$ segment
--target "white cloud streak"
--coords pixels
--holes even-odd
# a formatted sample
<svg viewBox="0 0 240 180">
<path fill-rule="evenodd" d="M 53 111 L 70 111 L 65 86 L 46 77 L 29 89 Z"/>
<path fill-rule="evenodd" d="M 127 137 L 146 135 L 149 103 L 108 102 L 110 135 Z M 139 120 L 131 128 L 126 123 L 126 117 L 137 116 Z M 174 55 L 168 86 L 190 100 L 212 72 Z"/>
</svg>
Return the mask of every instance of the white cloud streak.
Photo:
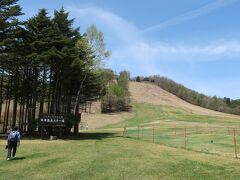
<svg viewBox="0 0 240 180">
<path fill-rule="evenodd" d="M 188 44 L 170 43 L 158 42 L 150 43 L 145 39 L 145 35 L 141 33 L 140 29 L 132 23 L 113 13 L 102 9 L 93 7 L 85 8 L 70 7 L 66 9 L 70 11 L 72 16 L 76 18 L 76 22 L 82 27 L 86 27 L 92 24 L 96 24 L 104 33 L 107 45 L 109 45 L 112 55 L 106 64 L 116 71 L 120 71 L 124 69 L 130 71 L 133 76 L 140 75 L 149 75 L 158 74 L 165 75 L 169 77 L 175 77 L 179 75 L 177 64 L 186 64 L 186 69 L 189 69 L 188 65 L 203 61 L 207 62 L 212 61 L 223 60 L 233 59 L 240 60 L 240 40 L 227 40 L 203 44 Z M 239 81 L 234 82 L 231 86 L 225 86 L 225 83 L 222 83 L 218 86 L 212 82 L 207 83 L 197 81 L 198 83 L 194 85 L 195 79 L 190 77 L 185 77 L 183 68 L 180 73 L 184 76 L 180 78 L 181 82 L 190 84 L 192 88 L 208 94 L 214 94 L 218 91 L 220 96 L 227 96 L 225 93 L 235 88 Z M 232 91 L 232 97 L 239 97 L 237 92 Z M 171 67 L 169 71 L 166 66 Z M 224 92 L 219 91 L 224 88 Z M 231 82 L 228 78 L 227 83 Z"/>
<path fill-rule="evenodd" d="M 204 6 L 194 10 L 192 10 L 181 15 L 165 21 L 156 25 L 149 27 L 142 31 L 142 33 L 146 33 L 154 31 L 161 30 L 167 28 L 171 26 L 177 25 L 185 22 L 186 21 L 197 18 L 204 15 L 208 14 L 213 11 L 220 8 L 224 7 L 237 1 L 238 0 L 216 0 L 215 2 L 211 3 L 208 4 Z"/>
<path fill-rule="evenodd" d="M 240 41 L 232 40 L 224 41 L 216 43 L 216 42 L 208 44 L 202 45 L 171 44 L 164 43 L 162 42 L 150 43 L 145 40 L 144 35 L 140 33 L 142 31 L 132 23 L 113 13 L 105 10 L 93 7 L 89 8 L 82 8 L 70 7 L 66 9 L 69 11 L 82 22 L 82 20 L 87 19 L 86 23 L 91 23 L 85 25 L 96 24 L 105 34 L 107 44 L 111 44 L 112 56 L 107 63 L 112 68 L 117 70 L 124 69 L 131 71 L 145 72 L 147 74 L 157 74 L 158 70 L 156 64 L 158 64 L 162 61 L 190 61 L 194 62 L 215 60 L 230 56 L 235 56 L 240 57 Z M 195 12 L 195 14 L 202 14 L 199 12 Z M 223 1 L 221 1 L 222 5 Z"/>
<path fill-rule="evenodd" d="M 171 55 L 171 54 L 184 55 L 190 55 L 188 54 L 197 55 L 203 55 L 214 56 L 221 55 L 219 56 L 230 55 L 228 56 L 235 55 L 240 55 L 240 42 L 238 41 L 227 41 L 229 42 L 224 42 L 212 44 L 208 44 L 200 46 L 180 45 L 162 44 L 156 45 L 158 44 L 152 45 L 143 42 L 141 43 L 135 44 L 135 46 L 142 50 L 144 49 L 149 51 L 149 53 L 156 53 L 160 55 L 162 54 L 166 54 Z"/>
<path fill-rule="evenodd" d="M 137 27 L 132 23 L 125 20 L 121 17 L 109 11 L 104 10 L 99 8 L 92 7 L 84 8 L 69 7 L 66 9 L 72 13 L 70 14 L 74 14 L 74 17 L 76 17 L 82 21 L 86 20 L 88 22 L 83 22 L 86 23 L 91 23 L 87 25 L 89 26 L 91 24 L 95 24 L 101 28 L 101 30 L 109 32 L 105 36 L 107 35 L 112 36 L 121 42 L 129 43 L 129 41 L 136 40 L 140 38 L 138 33 L 139 31 Z M 127 36 L 131 35 L 131 37 L 130 38 Z"/>
</svg>

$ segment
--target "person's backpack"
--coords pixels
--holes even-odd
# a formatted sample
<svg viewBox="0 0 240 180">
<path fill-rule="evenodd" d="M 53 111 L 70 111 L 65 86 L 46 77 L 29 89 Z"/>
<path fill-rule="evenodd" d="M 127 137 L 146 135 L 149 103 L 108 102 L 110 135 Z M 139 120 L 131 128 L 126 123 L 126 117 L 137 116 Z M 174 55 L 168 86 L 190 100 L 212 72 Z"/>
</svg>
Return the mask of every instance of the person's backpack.
<svg viewBox="0 0 240 180">
<path fill-rule="evenodd" d="M 13 141 L 18 141 L 18 132 L 17 131 L 13 131 L 9 134 L 8 139 L 8 140 Z"/>
</svg>

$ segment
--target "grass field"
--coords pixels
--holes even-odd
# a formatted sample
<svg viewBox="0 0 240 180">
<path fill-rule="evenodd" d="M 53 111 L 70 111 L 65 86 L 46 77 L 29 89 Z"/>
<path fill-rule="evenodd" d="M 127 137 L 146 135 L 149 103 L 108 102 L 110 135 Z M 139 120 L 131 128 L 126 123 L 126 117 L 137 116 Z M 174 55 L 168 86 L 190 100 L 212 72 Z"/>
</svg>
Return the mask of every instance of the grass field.
<svg viewBox="0 0 240 180">
<path fill-rule="evenodd" d="M 199 128 L 196 133 L 195 129 L 186 129 L 186 139 L 185 136 L 185 128 L 158 128 L 160 127 L 148 128 L 150 127 L 145 128 L 139 127 L 139 129 L 128 129 L 125 137 L 132 138 L 138 140 L 149 141 L 147 142 L 157 143 L 168 146 L 179 148 L 185 148 L 189 150 L 221 155 L 223 156 L 227 156 L 230 158 L 236 157 L 235 156 L 234 136 L 230 134 L 224 134 L 223 129 L 211 129 L 211 130 Z M 240 136 L 236 136 L 236 142 L 238 151 L 240 143 Z"/>
<path fill-rule="evenodd" d="M 169 106 L 155 105 L 144 103 L 134 103 L 134 117 L 122 122 L 113 125 L 109 125 L 104 128 L 113 129 L 123 129 L 124 126 L 127 129 L 126 136 L 127 137 L 150 142 L 158 143 L 160 144 L 178 148 L 186 148 L 190 150 L 226 156 L 231 157 L 229 158 L 235 157 L 235 150 L 233 128 L 235 128 L 236 136 L 236 142 L 237 148 L 240 147 L 240 129 L 239 124 L 240 120 L 236 118 L 201 115 L 194 114 L 188 111 Z"/>
<path fill-rule="evenodd" d="M 236 116 L 215 112 L 189 105 L 175 98 L 174 101 L 175 105 L 171 106 L 171 101 L 172 95 L 164 94 L 158 97 L 158 90 L 151 86 L 151 91 L 156 92 L 153 97 L 148 97 L 144 96 L 145 99 L 141 99 L 141 93 L 145 93 L 144 85 L 140 84 L 142 89 L 136 88 L 132 93 L 140 93 L 139 95 L 134 95 L 133 111 L 129 113 L 112 114 L 107 116 L 96 113 L 90 115 L 94 119 L 91 121 L 98 124 L 95 128 L 101 128 L 80 133 L 78 137 L 71 137 L 67 140 L 61 140 L 53 141 L 33 139 L 22 140 L 21 145 L 18 151 L 18 156 L 17 160 L 5 161 L 6 152 L 4 148 L 7 140 L 0 140 L 0 179 L 88 179 L 163 179 L 239 179 L 240 175 L 240 159 L 234 159 L 233 128 L 236 128 L 236 135 L 237 149 L 240 157 L 240 118 Z M 122 137 L 124 127 L 128 127 L 124 137 Z M 118 118 L 114 120 L 115 124 L 110 123 L 111 118 Z M 165 97 L 165 103 L 161 104 Z M 142 101 L 147 99 L 149 102 Z M 104 118 L 108 119 L 102 122 Z M 149 88 L 148 84 L 145 88 Z M 154 103 L 148 103 L 154 101 Z"/>
<path fill-rule="evenodd" d="M 240 128 L 240 117 L 238 118 L 224 117 L 205 115 L 194 114 L 189 111 L 169 106 L 157 105 L 150 104 L 144 103 L 133 103 L 135 116 L 134 117 L 113 125 L 109 125 L 104 128 L 117 128 L 126 126 L 129 127 L 135 127 L 140 125 L 143 126 L 149 126 L 156 125 L 164 127 L 168 126 L 172 127 L 176 126 L 183 127 L 209 127 L 214 126 L 214 127 L 218 126 L 223 127 L 231 127 Z"/>
<path fill-rule="evenodd" d="M 0 145 L 1 149 L 0 170 L 0 179 L 237 179 L 240 175 L 240 161 L 238 160 L 215 155 L 210 155 L 203 153 L 196 152 L 173 148 L 137 140 L 119 137 L 113 134 L 101 133 L 96 133 L 92 134 L 84 134 L 80 135 L 83 140 L 59 140 L 55 141 L 35 140 L 23 140 L 18 152 L 18 160 L 6 161 L 4 158 L 5 151 L 3 149 L 5 142 L 1 141 Z"/>
</svg>

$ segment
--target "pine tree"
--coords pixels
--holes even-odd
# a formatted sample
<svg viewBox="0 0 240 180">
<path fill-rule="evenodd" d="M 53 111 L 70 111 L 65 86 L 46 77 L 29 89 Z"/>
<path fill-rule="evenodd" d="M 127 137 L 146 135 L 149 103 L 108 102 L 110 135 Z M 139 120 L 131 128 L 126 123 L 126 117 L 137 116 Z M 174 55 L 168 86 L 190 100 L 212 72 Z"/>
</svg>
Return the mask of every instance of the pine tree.
<svg viewBox="0 0 240 180">
<path fill-rule="evenodd" d="M 98 63 L 103 57 L 107 57 L 108 51 L 105 50 L 102 33 L 97 33 L 96 36 L 92 36 L 91 40 L 97 37 L 99 42 L 93 46 L 89 45 L 89 40 L 87 36 L 81 36 L 79 32 L 79 28 L 73 28 L 74 19 L 69 19 L 69 13 L 62 9 L 54 12 L 53 18 L 49 17 L 46 9 L 40 9 L 37 15 L 34 16 L 23 23 L 18 22 L 17 16 L 21 15 L 21 8 L 16 4 L 17 0 L 1 0 L 0 5 L 0 71 L 0 121 L 3 114 L 3 131 L 6 132 L 9 125 L 16 125 L 18 119 L 18 124 L 21 131 L 25 131 L 32 132 L 36 123 L 36 117 L 45 113 L 52 114 L 71 113 L 79 117 L 79 109 L 81 104 L 86 104 L 87 101 L 92 101 L 100 97 L 106 92 L 105 87 L 106 83 L 102 79 L 102 72 Z M 5 102 L 4 112 L 2 106 Z M 101 48 L 96 51 L 96 47 Z M 12 124 L 10 124 L 10 119 L 12 119 Z M 79 125 L 75 123 L 75 128 Z M 37 107 L 39 102 L 39 110 Z"/>
<path fill-rule="evenodd" d="M 2 107 L 4 96 L 6 97 L 6 101 L 4 116 L 3 132 L 6 132 L 9 124 L 8 120 L 11 100 L 12 96 L 14 100 L 13 103 L 13 109 L 12 126 L 16 124 L 17 107 L 19 92 L 19 83 L 18 85 L 19 77 L 19 67 L 24 55 L 22 37 L 24 31 L 22 27 L 21 28 L 22 23 L 16 18 L 22 14 L 20 6 L 16 4 L 18 0 L 2 0 L 0 3 L 0 59 L 1 79 L 0 106 L 0 120 L 2 117 Z M 7 86 L 3 86 L 7 84 Z"/>
</svg>

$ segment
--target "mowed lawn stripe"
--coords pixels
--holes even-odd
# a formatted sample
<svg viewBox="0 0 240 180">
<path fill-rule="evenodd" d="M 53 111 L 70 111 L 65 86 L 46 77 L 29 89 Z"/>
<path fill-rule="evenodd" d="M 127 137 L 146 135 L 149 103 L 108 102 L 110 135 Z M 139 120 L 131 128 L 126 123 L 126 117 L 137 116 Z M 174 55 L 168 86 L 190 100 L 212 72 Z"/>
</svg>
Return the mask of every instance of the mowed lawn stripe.
<svg viewBox="0 0 240 180">
<path fill-rule="evenodd" d="M 19 159 L 8 162 L 4 159 L 5 151 L 1 148 L 2 157 L 0 161 L 0 179 L 9 179 L 13 178 L 24 179 L 237 179 L 240 175 L 240 161 L 235 159 L 201 153 L 168 147 L 161 145 L 126 138 L 116 137 L 86 140 L 58 140 L 53 142 L 49 141 L 33 140 L 23 140 L 22 146 L 19 148 L 18 155 Z M 2 148 L 4 144 L 2 140 L 0 144 Z"/>
</svg>

